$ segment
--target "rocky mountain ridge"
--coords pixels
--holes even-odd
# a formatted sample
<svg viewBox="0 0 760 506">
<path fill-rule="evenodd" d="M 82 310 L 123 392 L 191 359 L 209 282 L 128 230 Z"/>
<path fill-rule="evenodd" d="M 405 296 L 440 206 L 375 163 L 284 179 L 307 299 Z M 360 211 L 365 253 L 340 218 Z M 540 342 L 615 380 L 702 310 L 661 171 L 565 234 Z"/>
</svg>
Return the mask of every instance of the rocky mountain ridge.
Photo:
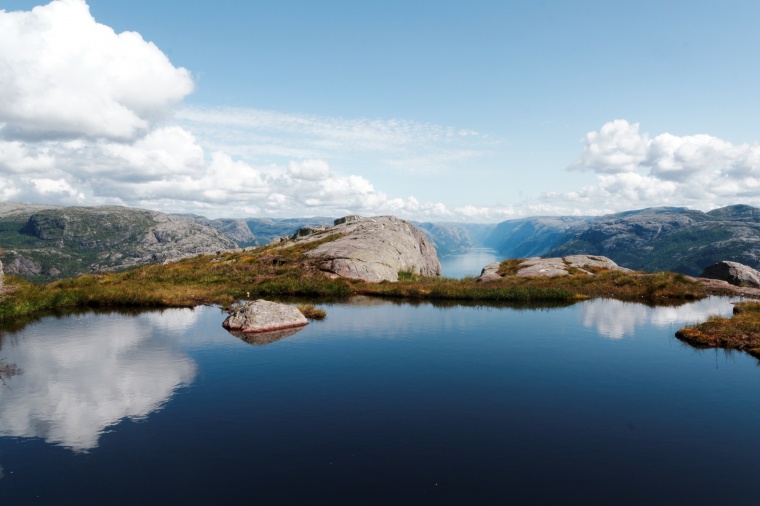
<svg viewBox="0 0 760 506">
<path fill-rule="evenodd" d="M 83 207 L 32 206 L 13 203 L 2 203 L 0 207 L 0 244 L 5 250 L 5 273 L 21 275 L 35 281 L 48 281 L 56 278 L 106 270 L 117 270 L 149 263 L 159 263 L 188 256 L 237 248 L 236 243 L 212 228 L 192 222 L 184 218 L 153 211 L 115 206 Z"/>
<path fill-rule="evenodd" d="M 697 276 L 707 266 L 723 260 L 735 261 L 756 268 L 760 267 L 760 209 L 742 205 L 736 205 L 704 212 L 682 208 L 652 208 L 602 216 L 568 230 L 555 246 L 545 253 L 550 256 L 565 256 L 573 254 L 606 255 L 619 264 L 636 270 L 657 271 L 667 270 Z"/>
</svg>

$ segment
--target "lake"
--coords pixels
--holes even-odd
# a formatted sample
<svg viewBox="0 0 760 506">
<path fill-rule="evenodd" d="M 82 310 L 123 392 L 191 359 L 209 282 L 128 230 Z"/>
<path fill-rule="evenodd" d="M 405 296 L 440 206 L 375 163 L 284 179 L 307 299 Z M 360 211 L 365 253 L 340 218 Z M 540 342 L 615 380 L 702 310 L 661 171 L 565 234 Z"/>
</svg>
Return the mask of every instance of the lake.
<svg viewBox="0 0 760 506">
<path fill-rule="evenodd" d="M 713 314 L 731 314 L 730 298 L 712 298 L 678 307 L 653 307 L 608 300 L 590 300 L 567 307 L 542 309 L 397 303 L 357 297 L 347 303 L 324 305 L 328 318 L 269 344 L 248 344 L 220 327 L 226 315 L 217 308 L 175 309 L 134 314 L 94 313 L 42 318 L 17 331 L 2 332 L 0 363 L 17 367 L 0 385 L 0 504 L 445 504 L 717 504 L 755 504 L 760 457 L 760 371 L 757 360 L 743 353 L 693 349 L 673 337 L 684 322 L 698 322 Z"/>
<path fill-rule="evenodd" d="M 486 265 L 502 260 L 495 250 L 488 248 L 473 248 L 464 253 L 449 255 L 440 259 L 442 270 L 442 276 L 457 279 L 461 279 L 465 277 L 475 277 L 479 276 L 482 270 Z"/>
</svg>

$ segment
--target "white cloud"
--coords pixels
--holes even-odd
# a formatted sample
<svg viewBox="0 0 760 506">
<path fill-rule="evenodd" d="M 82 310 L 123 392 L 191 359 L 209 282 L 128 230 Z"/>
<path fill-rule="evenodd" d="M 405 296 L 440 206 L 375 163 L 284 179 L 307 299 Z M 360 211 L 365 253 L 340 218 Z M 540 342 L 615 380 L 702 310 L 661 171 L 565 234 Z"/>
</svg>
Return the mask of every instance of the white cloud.
<svg viewBox="0 0 760 506">
<path fill-rule="evenodd" d="M 760 206 L 760 144 L 735 145 L 727 141 L 705 134 L 682 136 L 665 133 L 653 137 L 639 133 L 639 124 L 630 124 L 625 120 L 616 120 L 605 124 L 598 132 L 591 132 L 585 137 L 583 155 L 570 166 L 571 170 L 592 170 L 598 174 L 596 184 L 576 191 L 545 195 L 544 200 L 558 204 L 579 204 L 590 210 L 609 212 L 653 206 L 685 206 L 705 210 L 726 205 L 741 203 Z"/>
<path fill-rule="evenodd" d="M 760 145 L 736 145 L 709 135 L 678 136 L 666 133 L 654 136 L 640 131 L 640 125 L 619 118 L 584 136 L 582 155 L 569 168 L 596 172 L 597 183 L 571 191 L 549 193 L 534 201 L 494 205 L 449 205 L 436 201 L 419 202 L 411 183 L 424 184 L 424 177 L 460 175 L 464 185 L 492 184 L 508 186 L 510 175 L 477 173 L 478 162 L 489 156 L 496 142 L 479 132 L 401 119 L 349 119 L 253 109 L 176 107 L 194 86 L 188 70 L 175 67 L 157 47 L 134 32 L 117 33 L 94 20 L 84 0 L 58 0 L 28 12 L 0 12 L 0 199 L 50 204 L 79 205 L 123 204 L 171 212 L 193 212 L 211 217 L 394 214 L 406 218 L 433 220 L 496 221 L 528 215 L 595 214 L 649 206 L 682 205 L 704 209 L 738 203 L 760 205 Z M 388 187 L 403 188 L 404 194 L 387 195 Z"/>
<path fill-rule="evenodd" d="M 626 171 L 634 171 L 646 158 L 648 146 L 648 134 L 639 135 L 639 123 L 630 124 L 625 120 L 618 119 L 607 123 L 597 132 L 588 132 L 584 140 L 584 151 L 582 157 L 571 166 L 572 169 L 591 169 L 603 173 L 614 173 Z"/>
<path fill-rule="evenodd" d="M 165 114 L 192 91 L 193 83 L 187 70 L 173 67 L 167 57 L 153 44 L 145 41 L 135 32 L 115 33 L 111 28 L 95 22 L 84 0 L 58 0 L 26 12 L 0 12 L 0 123 L 6 123 L 0 130 L 1 134 L 22 139 L 72 137 L 82 136 L 130 139 L 147 130 L 153 120 Z"/>
<path fill-rule="evenodd" d="M 288 168 L 288 172 L 296 179 L 318 181 L 328 179 L 330 176 L 330 170 L 327 162 L 323 160 L 310 159 L 301 161 L 302 162 L 291 161 Z"/>
<path fill-rule="evenodd" d="M 327 159 L 345 164 L 366 163 L 368 157 L 386 169 L 427 173 L 433 173 L 448 170 L 458 162 L 477 159 L 489 150 L 493 141 L 476 132 L 426 123 L 395 119 L 350 119 L 287 113 L 255 109 L 184 107 L 177 112 L 176 118 L 182 125 L 196 133 L 206 145 L 246 159 L 256 159 L 266 163 L 273 162 L 282 163 L 283 159 Z"/>
</svg>

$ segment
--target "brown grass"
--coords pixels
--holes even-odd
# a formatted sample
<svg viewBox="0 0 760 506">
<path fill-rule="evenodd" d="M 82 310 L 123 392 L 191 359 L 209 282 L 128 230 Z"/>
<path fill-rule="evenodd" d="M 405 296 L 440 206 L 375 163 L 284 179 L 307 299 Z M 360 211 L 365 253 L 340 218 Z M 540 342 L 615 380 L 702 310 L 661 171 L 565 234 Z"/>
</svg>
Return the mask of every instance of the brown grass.
<svg viewBox="0 0 760 506">
<path fill-rule="evenodd" d="M 711 348 L 722 348 L 744 350 L 760 358 L 760 302 L 743 302 L 735 305 L 734 314 L 730 319 L 716 316 L 710 318 L 705 322 L 698 325 L 684 327 L 675 334 L 678 338 L 696 347 Z"/>
<path fill-rule="evenodd" d="M 286 247 L 273 246 L 251 250 L 199 256 L 163 265 L 144 266 L 125 272 L 81 276 L 41 286 L 10 276 L 5 282 L 16 290 L 0 299 L 0 319 L 10 319 L 44 310 L 63 308 L 108 307 L 174 307 L 214 304 L 228 306 L 236 300 L 248 297 L 323 297 L 338 299 L 357 294 L 402 298 L 434 300 L 486 301 L 519 303 L 565 303 L 591 297 L 607 297 L 651 303 L 696 299 L 706 295 L 705 287 L 680 275 L 668 273 L 647 274 L 597 270 L 593 276 L 582 273 L 553 278 L 539 277 L 526 278 L 508 275 L 494 282 L 479 283 L 473 278 L 458 280 L 443 278 L 427 278 L 403 272 L 398 283 L 371 283 L 341 279 L 330 279 L 321 272 L 318 263 L 304 254 L 321 244 L 336 239 L 334 235 L 310 243 L 302 242 Z M 504 273 L 510 273 L 516 265 L 514 260 L 503 263 Z"/>
<path fill-rule="evenodd" d="M 312 304 L 298 304 L 297 307 L 298 309 L 306 318 L 316 320 L 322 320 L 326 317 L 326 313 L 324 310 L 317 308 Z"/>
</svg>

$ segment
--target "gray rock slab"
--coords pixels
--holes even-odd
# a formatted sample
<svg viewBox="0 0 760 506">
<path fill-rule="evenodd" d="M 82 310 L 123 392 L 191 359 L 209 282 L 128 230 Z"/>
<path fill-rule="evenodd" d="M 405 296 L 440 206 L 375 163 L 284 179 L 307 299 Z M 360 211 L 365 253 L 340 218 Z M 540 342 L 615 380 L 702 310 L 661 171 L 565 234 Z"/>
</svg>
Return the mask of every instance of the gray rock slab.
<svg viewBox="0 0 760 506">
<path fill-rule="evenodd" d="M 631 270 L 620 266 L 610 259 L 604 256 L 582 255 L 572 255 L 563 257 L 564 262 L 571 267 L 582 269 L 590 267 L 602 268 L 606 269 L 623 271 L 628 272 L 632 272 Z"/>
<path fill-rule="evenodd" d="M 517 273 L 517 277 L 538 276 L 561 276 L 568 275 L 567 267 L 562 258 L 528 258 L 520 266 Z"/>
<path fill-rule="evenodd" d="M 246 333 L 257 333 L 279 331 L 302 327 L 308 324 L 307 320 L 299 310 L 293 306 L 259 299 L 255 301 L 250 301 L 235 309 L 223 322 L 223 327 L 231 331 L 236 331 Z"/>
<path fill-rule="evenodd" d="M 481 274 L 477 281 L 482 282 L 497 281 L 503 278 L 497 273 L 500 267 L 500 262 L 495 262 L 490 264 L 489 264 L 482 269 Z"/>
<path fill-rule="evenodd" d="M 585 269 L 594 267 L 627 272 L 632 272 L 631 270 L 620 266 L 610 259 L 603 256 L 579 255 L 573 255 L 566 257 L 556 257 L 546 258 L 534 257 L 526 259 L 520 264 L 516 275 L 520 277 L 545 276 L 549 277 L 570 275 L 568 269 L 572 267 L 592 276 L 593 274 Z M 478 281 L 496 281 L 502 278 L 497 273 L 501 262 L 497 262 L 485 266 Z"/>
</svg>

